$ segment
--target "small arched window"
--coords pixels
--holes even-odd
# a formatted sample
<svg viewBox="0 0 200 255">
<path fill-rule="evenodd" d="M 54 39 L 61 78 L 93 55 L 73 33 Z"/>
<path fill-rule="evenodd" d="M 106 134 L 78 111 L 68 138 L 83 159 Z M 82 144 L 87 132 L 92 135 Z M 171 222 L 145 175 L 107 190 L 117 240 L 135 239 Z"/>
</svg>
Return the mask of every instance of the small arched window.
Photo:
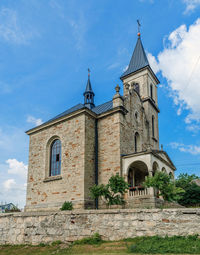
<svg viewBox="0 0 200 255">
<path fill-rule="evenodd" d="M 138 152 L 139 150 L 139 135 L 137 131 L 135 134 L 134 140 L 135 138 L 134 144 L 135 142 L 135 152 Z"/>
<path fill-rule="evenodd" d="M 53 176 L 60 175 L 61 171 L 61 143 L 59 139 L 55 139 L 57 140 L 54 140 L 51 146 L 50 163 L 50 176 Z"/>
<path fill-rule="evenodd" d="M 150 88 L 150 96 L 153 100 L 153 85 L 151 83 Z"/>
<path fill-rule="evenodd" d="M 136 121 L 138 118 L 138 114 L 139 113 L 135 112 L 135 117 Z"/>
<path fill-rule="evenodd" d="M 153 115 L 152 118 L 152 137 L 155 137 L 155 130 L 153 129 L 155 129 L 154 125 L 155 127 L 154 119 L 155 119 Z"/>
<path fill-rule="evenodd" d="M 139 95 L 140 93 L 139 83 L 134 83 L 133 86 L 134 89 Z"/>
</svg>

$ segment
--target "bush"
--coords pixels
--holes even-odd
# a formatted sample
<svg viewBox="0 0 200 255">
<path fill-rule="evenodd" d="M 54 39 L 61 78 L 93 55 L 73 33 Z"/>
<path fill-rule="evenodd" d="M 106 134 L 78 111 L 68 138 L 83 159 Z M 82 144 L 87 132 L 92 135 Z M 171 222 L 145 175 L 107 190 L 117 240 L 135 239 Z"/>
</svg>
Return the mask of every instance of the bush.
<svg viewBox="0 0 200 255">
<path fill-rule="evenodd" d="M 52 246 L 56 246 L 61 244 L 62 242 L 59 240 L 55 240 L 57 241 L 53 241 L 51 244 Z"/>
<path fill-rule="evenodd" d="M 107 205 L 122 205 L 125 203 L 124 196 L 128 188 L 128 184 L 124 179 L 124 178 L 119 176 L 119 174 L 115 174 L 117 175 L 111 177 L 107 185 L 102 184 L 100 185 L 94 185 L 94 186 L 90 188 L 91 196 L 94 199 L 98 199 L 100 198 L 105 201 Z"/>
<path fill-rule="evenodd" d="M 176 186 L 181 188 L 185 190 L 187 188 L 190 186 L 192 181 L 199 178 L 199 177 L 194 174 L 190 175 L 186 174 L 188 173 L 182 173 L 184 174 L 180 174 L 177 178 L 175 182 Z"/>
<path fill-rule="evenodd" d="M 185 193 L 181 194 L 180 198 L 178 199 L 178 203 L 179 203 L 184 206 L 200 206 L 200 187 L 194 183 L 192 183 L 192 181 L 199 178 L 199 177 L 193 174 L 191 175 L 186 174 L 188 173 L 183 173 L 178 176 L 176 182 L 175 182 L 177 187 L 179 187 L 185 190 Z"/>
<path fill-rule="evenodd" d="M 62 206 L 60 210 L 64 211 L 65 210 L 73 210 L 73 206 L 72 202 L 69 202 L 65 201 Z"/>
<path fill-rule="evenodd" d="M 193 183 L 186 187 L 185 192 L 178 201 L 178 203 L 179 203 L 184 206 L 200 206 L 200 187 L 194 183 Z"/>
<path fill-rule="evenodd" d="M 158 189 L 159 191 L 159 196 L 162 196 L 164 200 L 171 202 L 173 201 L 177 201 L 185 191 L 180 187 L 176 187 L 174 182 L 172 178 L 166 173 L 162 172 L 156 172 L 154 176 L 152 177 L 148 176 L 145 181 L 144 184 L 145 187 L 153 187 Z"/>
<path fill-rule="evenodd" d="M 84 238 L 80 240 L 75 241 L 74 244 L 78 244 L 80 245 L 85 244 L 89 244 L 91 245 L 95 244 L 99 244 L 103 242 L 103 241 L 100 235 L 98 234 L 100 233 L 95 233 L 94 235 L 90 237 Z"/>
</svg>

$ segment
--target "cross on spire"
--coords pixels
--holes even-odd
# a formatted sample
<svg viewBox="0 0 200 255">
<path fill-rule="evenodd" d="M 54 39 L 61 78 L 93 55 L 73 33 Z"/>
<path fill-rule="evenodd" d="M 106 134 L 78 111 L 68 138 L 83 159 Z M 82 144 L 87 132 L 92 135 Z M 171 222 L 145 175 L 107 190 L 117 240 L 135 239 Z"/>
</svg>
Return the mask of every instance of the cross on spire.
<svg viewBox="0 0 200 255">
<path fill-rule="evenodd" d="M 139 19 L 137 20 L 138 26 L 138 38 L 140 35 L 140 29 L 141 25 Z"/>
<path fill-rule="evenodd" d="M 90 72 L 91 72 L 89 68 L 88 69 L 88 78 L 90 76 Z"/>
</svg>

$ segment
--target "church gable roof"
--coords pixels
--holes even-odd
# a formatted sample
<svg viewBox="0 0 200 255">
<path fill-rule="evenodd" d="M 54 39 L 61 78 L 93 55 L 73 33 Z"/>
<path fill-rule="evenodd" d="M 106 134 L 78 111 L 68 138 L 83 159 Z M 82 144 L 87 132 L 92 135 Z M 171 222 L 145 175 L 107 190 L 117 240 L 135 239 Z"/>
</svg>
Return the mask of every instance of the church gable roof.
<svg viewBox="0 0 200 255">
<path fill-rule="evenodd" d="M 35 129 L 39 127 L 42 127 L 49 123 L 50 123 L 58 119 L 74 112 L 82 109 L 87 108 L 93 112 L 98 115 L 108 111 L 112 109 L 113 107 L 113 103 L 112 101 L 108 101 L 108 102 L 102 104 L 95 107 L 91 109 L 90 109 L 86 106 L 80 103 L 70 108 L 69 109 L 45 122 L 39 126 L 38 126 L 27 131 L 26 132 L 26 133 Z"/>
<path fill-rule="evenodd" d="M 140 37 L 139 35 L 137 42 L 132 56 L 127 70 L 124 72 L 120 78 L 122 78 L 126 76 L 143 68 L 149 66 L 149 63 L 145 52 L 141 41 Z"/>
</svg>

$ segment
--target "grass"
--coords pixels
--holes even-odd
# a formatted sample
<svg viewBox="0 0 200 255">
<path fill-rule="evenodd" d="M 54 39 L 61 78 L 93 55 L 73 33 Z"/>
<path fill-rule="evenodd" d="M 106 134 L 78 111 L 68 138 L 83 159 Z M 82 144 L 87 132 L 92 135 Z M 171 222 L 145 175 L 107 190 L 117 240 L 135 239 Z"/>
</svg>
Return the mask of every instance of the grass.
<svg viewBox="0 0 200 255">
<path fill-rule="evenodd" d="M 74 242 L 73 244 L 69 246 L 65 244 L 60 241 L 56 241 L 51 244 L 47 245 L 42 243 L 36 246 L 28 245 L 4 245 L 0 246 L 0 255 L 63 255 L 96 255 L 100 254 L 109 255 L 140 254 L 188 254 L 200 254 L 200 240 L 197 236 L 179 237 L 181 236 L 169 237 L 160 237 L 156 236 L 152 237 L 140 237 L 110 242 L 112 241 L 102 241 L 99 235 L 95 234 L 90 238 L 85 238 L 79 241 Z"/>
<path fill-rule="evenodd" d="M 190 254 L 200 254 L 200 240 L 197 235 L 193 235 L 195 236 L 191 236 L 185 237 L 179 236 L 167 237 L 169 236 L 163 237 L 156 236 L 152 237 L 140 237 L 133 239 L 133 243 L 127 247 L 130 253 L 154 254 L 173 254 L 171 253 L 177 254 L 181 254 L 185 253 Z"/>
</svg>

